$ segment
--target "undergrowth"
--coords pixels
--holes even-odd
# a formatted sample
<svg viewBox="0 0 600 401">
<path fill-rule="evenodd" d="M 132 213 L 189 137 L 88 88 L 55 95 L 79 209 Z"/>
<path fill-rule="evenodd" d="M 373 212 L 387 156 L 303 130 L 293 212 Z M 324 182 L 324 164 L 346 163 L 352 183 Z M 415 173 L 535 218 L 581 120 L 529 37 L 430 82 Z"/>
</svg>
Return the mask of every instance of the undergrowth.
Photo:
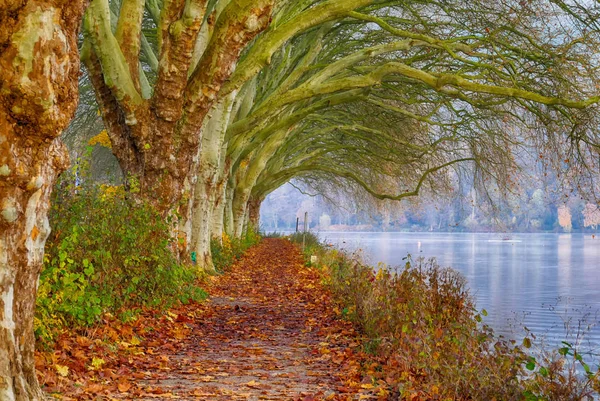
<svg viewBox="0 0 600 401">
<path fill-rule="evenodd" d="M 229 266 L 233 265 L 236 261 L 240 259 L 246 250 L 260 241 L 261 237 L 254 229 L 250 228 L 245 233 L 243 237 L 239 239 L 229 237 L 228 235 L 224 233 L 221 239 L 215 238 L 211 239 L 211 251 L 213 264 L 217 272 L 222 273 L 226 271 Z"/>
<path fill-rule="evenodd" d="M 491 328 L 482 323 L 482 315 L 488 315 L 485 310 L 478 312 L 468 291 L 465 279 L 456 271 L 438 266 L 433 260 L 412 260 L 408 257 L 404 266 L 394 269 L 381 266 L 376 270 L 359 262 L 346 254 L 319 244 L 315 234 L 309 234 L 304 238 L 307 264 L 315 264 L 322 269 L 324 278 L 339 302 L 341 315 L 355 323 L 365 335 L 364 349 L 380 363 L 381 372 L 377 380 L 389 387 L 388 399 L 425 400 L 597 400 L 600 384 L 598 367 L 589 366 L 573 346 L 567 343 L 559 349 L 531 352 L 533 335 L 528 335 L 521 345 L 495 336 Z M 302 245 L 302 235 L 295 235 L 290 239 Z"/>
<path fill-rule="evenodd" d="M 150 307 L 163 310 L 176 304 L 206 298 L 206 293 L 196 285 L 196 274 L 192 268 L 179 263 L 171 250 L 175 248 L 168 223 L 148 204 L 132 199 L 131 193 L 124 190 L 122 186 L 107 186 L 85 179 L 87 167 L 85 161 L 80 161 L 79 165 L 63 175 L 54 191 L 51 210 L 49 214 L 52 232 L 48 239 L 38 292 L 35 322 L 35 334 L 42 343 L 49 342 L 63 329 L 89 326 L 98 322 L 103 314 L 110 313 L 124 320 L 133 318 L 140 308 Z"/>
</svg>

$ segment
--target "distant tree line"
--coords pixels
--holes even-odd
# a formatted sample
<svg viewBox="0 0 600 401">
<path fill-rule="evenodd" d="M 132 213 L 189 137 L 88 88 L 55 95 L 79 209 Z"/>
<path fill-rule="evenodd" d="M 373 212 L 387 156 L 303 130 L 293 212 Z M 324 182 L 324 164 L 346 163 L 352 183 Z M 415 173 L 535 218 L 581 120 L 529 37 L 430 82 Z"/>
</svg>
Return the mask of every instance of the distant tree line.
<svg viewBox="0 0 600 401">
<path fill-rule="evenodd" d="M 420 199 L 416 201 L 390 202 L 382 202 L 377 205 L 340 198 L 333 198 L 319 194 L 307 195 L 311 190 L 301 192 L 291 185 L 287 185 L 280 188 L 265 199 L 261 211 L 260 228 L 264 231 L 284 231 L 295 230 L 297 219 L 301 230 L 304 230 L 304 213 L 308 212 L 308 229 L 324 231 L 330 230 L 391 231 L 417 231 L 532 232 L 596 232 L 600 224 L 600 207 L 594 201 L 590 201 L 580 196 L 570 196 L 565 201 L 547 188 L 533 188 L 518 194 L 512 194 L 496 204 L 476 201 L 475 192 L 471 190 L 454 196 Z"/>
</svg>

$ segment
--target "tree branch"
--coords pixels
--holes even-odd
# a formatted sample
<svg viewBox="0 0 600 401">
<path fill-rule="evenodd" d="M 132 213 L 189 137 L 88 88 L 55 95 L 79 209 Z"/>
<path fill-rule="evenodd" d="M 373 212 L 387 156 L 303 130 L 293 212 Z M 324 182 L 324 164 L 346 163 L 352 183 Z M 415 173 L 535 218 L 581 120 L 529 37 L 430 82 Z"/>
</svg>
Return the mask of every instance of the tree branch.
<svg viewBox="0 0 600 401">
<path fill-rule="evenodd" d="M 87 10 L 84 19 L 84 31 L 86 40 L 88 40 L 97 56 L 102 67 L 102 73 L 106 84 L 114 94 L 116 98 L 125 110 L 128 124 L 136 124 L 134 110 L 144 102 L 142 98 L 137 90 L 126 59 L 122 52 L 118 42 L 112 32 L 110 18 L 110 12 L 107 0 L 93 0 Z"/>
<path fill-rule="evenodd" d="M 272 56 L 284 43 L 294 36 L 312 27 L 331 21 L 342 18 L 350 11 L 373 3 L 376 0 L 327 0 L 320 4 L 301 12 L 293 18 L 286 22 L 278 26 L 271 27 L 261 38 L 256 41 L 252 48 L 238 67 L 227 84 L 223 88 L 223 95 L 240 88 L 240 86 L 255 75 L 264 67 L 269 64 Z"/>
<path fill-rule="evenodd" d="M 144 10 L 144 0 L 123 0 L 122 2 L 116 29 L 115 33 L 115 37 L 123 53 L 125 60 L 129 67 L 129 71 L 137 90 L 140 91 L 139 60 L 140 51 L 141 29 L 142 21 Z"/>
</svg>

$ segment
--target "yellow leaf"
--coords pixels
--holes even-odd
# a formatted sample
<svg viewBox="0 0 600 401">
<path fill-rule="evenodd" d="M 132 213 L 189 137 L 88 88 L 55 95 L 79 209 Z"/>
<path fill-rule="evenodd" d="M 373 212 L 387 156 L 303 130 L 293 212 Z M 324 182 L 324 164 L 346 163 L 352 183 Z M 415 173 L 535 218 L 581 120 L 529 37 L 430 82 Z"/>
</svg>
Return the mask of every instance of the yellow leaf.
<svg viewBox="0 0 600 401">
<path fill-rule="evenodd" d="M 134 336 L 130 341 L 130 342 L 133 346 L 137 346 L 141 344 L 141 342 L 138 338 Z"/>
<path fill-rule="evenodd" d="M 260 386 L 260 383 L 254 380 L 252 380 L 246 383 L 244 384 L 249 387 L 253 387 L 256 388 Z"/>
<path fill-rule="evenodd" d="M 363 384 L 362 383 L 361 388 L 366 389 L 372 389 L 374 388 L 373 384 L 366 383 L 368 384 Z"/>
<path fill-rule="evenodd" d="M 94 357 L 92 360 L 92 369 L 96 370 L 100 368 L 105 362 L 103 359 Z"/>
<path fill-rule="evenodd" d="M 88 141 L 88 145 L 92 146 L 97 144 L 104 147 L 110 148 L 112 147 L 110 139 L 106 130 L 104 130 L 92 138 Z"/>
<path fill-rule="evenodd" d="M 57 364 L 55 364 L 54 367 L 59 375 L 63 377 L 67 377 L 69 373 L 69 369 L 68 366 L 61 365 Z"/>
</svg>

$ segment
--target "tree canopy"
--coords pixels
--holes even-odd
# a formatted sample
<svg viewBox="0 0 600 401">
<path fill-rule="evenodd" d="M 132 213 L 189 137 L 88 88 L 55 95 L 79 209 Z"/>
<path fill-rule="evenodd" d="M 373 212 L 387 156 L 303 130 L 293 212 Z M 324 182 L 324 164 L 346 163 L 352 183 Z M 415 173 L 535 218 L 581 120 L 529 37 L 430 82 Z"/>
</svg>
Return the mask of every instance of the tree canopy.
<svg viewBox="0 0 600 401">
<path fill-rule="evenodd" d="M 467 165 L 480 189 L 492 184 L 508 189 L 514 182 L 520 152 L 556 154 L 583 172 L 598 169 L 597 58 L 591 57 L 600 39 L 592 17 L 598 10 L 578 4 L 540 0 L 524 2 L 403 2 L 366 0 L 340 1 L 187 1 L 151 2 L 94 0 L 85 15 L 82 53 L 115 153 L 128 179 L 136 179 L 164 213 L 176 212 L 184 217 L 180 230 L 186 234 L 188 249 L 205 255 L 205 264 L 210 267 L 209 238 L 223 230 L 239 237 L 256 209 L 267 194 L 294 177 L 335 178 L 356 185 L 375 198 L 396 200 L 419 194 L 423 186 L 440 185 L 452 179 L 448 167 L 458 173 Z"/>
</svg>

